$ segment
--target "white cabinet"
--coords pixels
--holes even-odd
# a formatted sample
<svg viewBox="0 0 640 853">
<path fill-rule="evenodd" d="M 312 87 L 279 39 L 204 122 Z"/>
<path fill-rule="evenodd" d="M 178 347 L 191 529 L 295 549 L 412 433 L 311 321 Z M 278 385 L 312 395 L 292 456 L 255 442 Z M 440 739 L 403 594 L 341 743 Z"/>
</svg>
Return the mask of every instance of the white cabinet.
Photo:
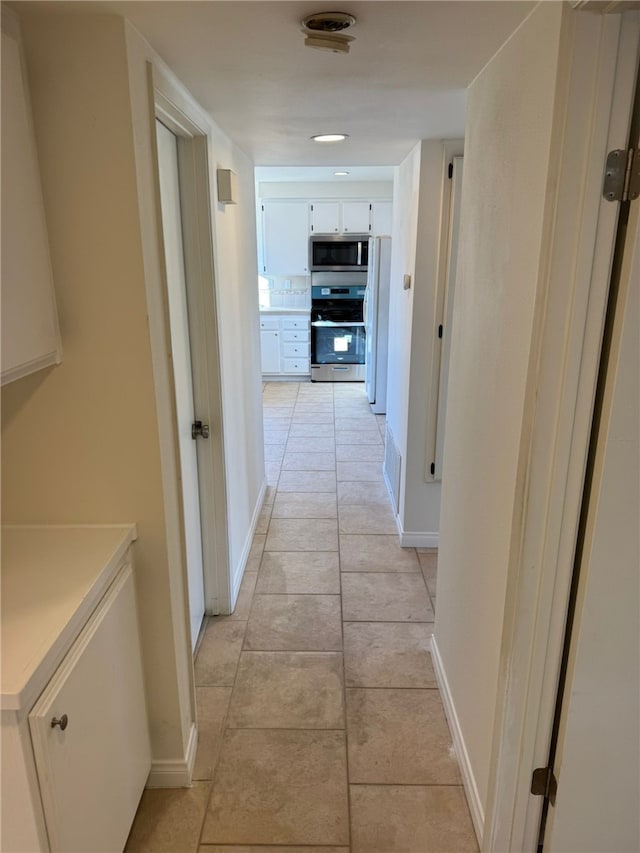
<svg viewBox="0 0 640 853">
<path fill-rule="evenodd" d="M 150 769 L 151 762 L 130 542 L 136 537 L 132 527 L 42 527 L 3 527 L 2 534 L 3 590 L 2 613 L 2 777 L 12 783 L 3 789 L 0 849 L 17 853 L 87 853 L 110 853 L 123 849 Z"/>
<path fill-rule="evenodd" d="M 309 217 L 309 204 L 305 201 L 265 201 L 262 206 L 263 264 L 262 273 L 266 275 L 285 276 L 308 275 Z"/>
<path fill-rule="evenodd" d="M 138 641 L 133 574 L 130 566 L 125 566 L 29 715 L 29 722 L 51 851 L 70 853 L 109 852 L 123 850 L 149 769 L 146 715 L 140 656 L 135 653 Z"/>
<path fill-rule="evenodd" d="M 390 201 L 372 202 L 372 236 L 391 236 L 392 232 L 392 221 L 393 203 Z"/>
<path fill-rule="evenodd" d="M 267 374 L 280 373 L 280 342 L 279 331 L 265 330 L 261 330 L 261 359 L 262 373 Z"/>
<path fill-rule="evenodd" d="M 315 235 L 327 233 L 338 233 L 369 234 L 371 230 L 371 214 L 372 204 L 367 201 L 344 201 L 328 201 L 314 202 L 310 205 L 311 225 L 311 232 Z"/>
<path fill-rule="evenodd" d="M 1 337 L 2 385 L 61 361 L 61 349 L 49 252 L 48 238 L 26 76 L 23 62 L 18 23 L 11 13 L 2 8 L 2 116 L 2 217 L 2 259 L 1 263 L 2 303 Z"/>
<path fill-rule="evenodd" d="M 371 204 L 368 202 L 356 201 L 342 201 L 342 229 L 343 233 L 369 234 L 371 226 L 370 216 L 371 210 Z"/>
<path fill-rule="evenodd" d="M 326 202 L 313 202 L 310 207 L 311 215 L 311 230 L 313 234 L 319 234 L 338 233 L 341 229 L 341 204 L 337 201 L 328 201 Z"/>
<path fill-rule="evenodd" d="M 262 373 L 266 375 L 310 374 L 310 320 L 308 315 L 288 315 L 260 314 L 261 334 Z"/>
</svg>

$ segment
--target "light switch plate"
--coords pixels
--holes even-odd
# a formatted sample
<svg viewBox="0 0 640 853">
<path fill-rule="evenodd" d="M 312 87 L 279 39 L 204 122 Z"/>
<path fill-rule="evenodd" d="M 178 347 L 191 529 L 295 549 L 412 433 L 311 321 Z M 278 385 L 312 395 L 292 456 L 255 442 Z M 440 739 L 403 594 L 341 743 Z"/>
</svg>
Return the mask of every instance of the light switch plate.
<svg viewBox="0 0 640 853">
<path fill-rule="evenodd" d="M 406 273 L 403 277 L 403 290 L 407 290 L 411 288 L 411 275 Z"/>
</svg>

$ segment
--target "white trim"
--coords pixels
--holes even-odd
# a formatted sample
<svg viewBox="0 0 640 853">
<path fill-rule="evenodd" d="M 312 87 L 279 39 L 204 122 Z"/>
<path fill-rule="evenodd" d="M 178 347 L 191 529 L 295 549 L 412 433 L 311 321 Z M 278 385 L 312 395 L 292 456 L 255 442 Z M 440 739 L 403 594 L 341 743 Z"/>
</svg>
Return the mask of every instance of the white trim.
<svg viewBox="0 0 640 853">
<path fill-rule="evenodd" d="M 455 753 L 459 763 L 463 781 L 464 788 L 477 838 L 480 842 L 483 835 L 485 818 L 481 800 L 459 720 L 444 667 L 437 645 L 436 636 L 431 637 L 431 654 L 433 666 L 443 704 L 453 741 Z"/>
<path fill-rule="evenodd" d="M 48 367 L 57 365 L 62 363 L 62 357 L 61 350 L 58 349 L 37 357 L 29 361 L 3 371 L 1 375 L 1 382 L 3 386 L 9 383 L 24 377 L 34 372 Z"/>
<path fill-rule="evenodd" d="M 175 700 L 174 711 L 161 727 L 151 725 L 152 750 L 181 756 L 186 748 L 196 716 L 194 680 L 186 593 L 184 556 L 179 493 L 179 472 L 172 373 L 167 355 L 170 350 L 164 277 L 164 260 L 155 139 L 155 102 L 152 65 L 163 64 L 126 20 L 124 24 L 129 70 L 129 79 L 140 232 L 142 246 L 149 335 L 155 392 L 155 415 L 158 433 L 164 514 L 168 588 L 170 607 L 166 628 L 171 634 L 175 668 L 175 682 L 165 685 Z M 169 93 L 177 86 L 170 72 L 163 67 L 163 80 Z"/>
<path fill-rule="evenodd" d="M 267 481 L 264 479 L 261 486 L 254 510 L 250 526 L 238 564 L 232 578 L 231 589 L 231 608 L 230 612 L 233 612 L 248 560 L 253 542 L 255 532 L 266 494 L 267 488 Z"/>
<path fill-rule="evenodd" d="M 183 760 L 159 760 L 153 761 L 145 788 L 174 788 L 190 786 L 194 769 L 198 743 L 198 733 L 196 724 L 192 722 L 187 745 L 186 754 Z"/>
<path fill-rule="evenodd" d="M 437 269 L 435 277 L 433 329 L 445 322 L 445 307 L 448 288 L 449 252 L 451 237 L 451 222 L 453 203 L 453 182 L 448 175 L 449 165 L 455 156 L 464 156 L 464 139 L 444 140 L 442 148 L 442 175 L 440 187 L 440 208 Z M 441 481 L 441 477 L 431 472 L 431 464 L 436 461 L 438 407 L 442 405 L 440 392 L 443 340 L 436 333 L 432 337 L 430 350 L 429 392 L 427 396 L 427 411 L 425 435 L 425 461 L 424 480 L 428 483 Z"/>
<path fill-rule="evenodd" d="M 269 374 L 262 373 L 262 382 L 301 382 L 311 382 L 310 373 L 292 374 L 267 373 Z"/>
<path fill-rule="evenodd" d="M 437 549 L 439 546 L 439 532 L 408 532 L 402 530 L 399 519 L 396 519 L 399 529 L 400 543 L 401 547 L 411 547 Z"/>
<path fill-rule="evenodd" d="M 399 514 L 395 514 L 395 519 L 399 540 L 401 547 L 411 547 L 437 549 L 439 546 L 439 532 L 426 532 L 404 531 Z M 390 496 L 392 510 L 394 506 L 394 500 L 391 488 L 386 472 L 383 469 L 383 478 Z"/>
</svg>

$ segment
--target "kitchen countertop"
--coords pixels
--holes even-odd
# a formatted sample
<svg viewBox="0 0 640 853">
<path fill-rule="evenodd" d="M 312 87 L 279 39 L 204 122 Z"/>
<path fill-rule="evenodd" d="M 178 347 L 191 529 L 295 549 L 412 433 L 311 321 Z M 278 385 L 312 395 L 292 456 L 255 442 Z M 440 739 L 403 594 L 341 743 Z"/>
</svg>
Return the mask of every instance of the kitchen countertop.
<svg viewBox="0 0 640 853">
<path fill-rule="evenodd" d="M 260 314 L 283 314 L 306 315 L 310 314 L 310 308 L 260 308 L 259 311 Z"/>
<path fill-rule="evenodd" d="M 48 526 L 44 525 L 2 526 L 2 589 L 1 622 L 2 661 L 0 707 L 5 710 L 29 709 L 73 643 L 78 633 L 115 577 L 126 551 L 137 535 L 135 525 Z"/>
</svg>

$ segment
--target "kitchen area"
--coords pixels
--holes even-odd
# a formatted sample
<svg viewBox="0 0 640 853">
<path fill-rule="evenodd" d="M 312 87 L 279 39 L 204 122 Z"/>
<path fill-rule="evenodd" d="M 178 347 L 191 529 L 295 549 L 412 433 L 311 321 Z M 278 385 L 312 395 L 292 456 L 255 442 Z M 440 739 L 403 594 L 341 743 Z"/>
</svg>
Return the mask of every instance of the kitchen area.
<svg viewBox="0 0 640 853">
<path fill-rule="evenodd" d="M 260 326 L 263 381 L 364 382 L 374 411 L 383 414 L 386 389 L 387 332 L 393 183 L 390 170 L 380 170 L 386 180 L 346 180 L 329 169 L 316 169 L 323 175 L 305 175 L 306 180 L 294 179 L 279 169 L 256 169 Z"/>
</svg>

